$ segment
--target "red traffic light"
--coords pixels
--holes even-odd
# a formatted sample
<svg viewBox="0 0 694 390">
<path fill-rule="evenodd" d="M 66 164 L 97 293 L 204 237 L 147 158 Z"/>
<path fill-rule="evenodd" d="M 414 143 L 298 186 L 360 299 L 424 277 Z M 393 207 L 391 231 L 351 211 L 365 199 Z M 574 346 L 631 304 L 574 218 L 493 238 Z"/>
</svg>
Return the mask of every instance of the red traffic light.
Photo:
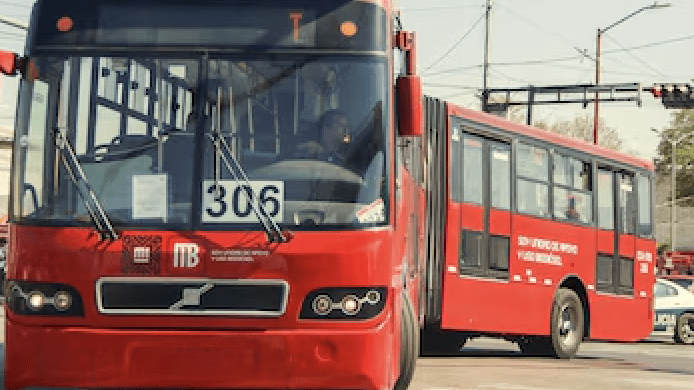
<svg viewBox="0 0 694 390">
<path fill-rule="evenodd" d="M 661 86 L 654 86 L 648 89 L 651 93 L 652 93 L 654 97 L 661 97 L 662 95 L 662 89 L 659 87 Z"/>
</svg>

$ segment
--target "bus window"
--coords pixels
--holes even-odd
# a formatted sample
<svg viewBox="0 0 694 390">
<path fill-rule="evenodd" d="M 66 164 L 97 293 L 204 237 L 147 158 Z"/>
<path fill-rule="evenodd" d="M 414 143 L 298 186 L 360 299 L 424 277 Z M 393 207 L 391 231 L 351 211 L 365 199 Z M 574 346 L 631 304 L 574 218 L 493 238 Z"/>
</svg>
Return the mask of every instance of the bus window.
<svg viewBox="0 0 694 390">
<path fill-rule="evenodd" d="M 636 234 L 636 198 L 634 188 L 634 176 L 630 174 L 624 173 L 621 174 L 619 191 L 620 197 L 620 212 L 621 232 L 625 234 Z"/>
<path fill-rule="evenodd" d="M 450 170 L 451 190 L 451 199 L 458 202 L 463 202 L 462 191 L 462 171 L 460 168 L 462 164 L 461 158 L 462 158 L 461 136 L 462 132 L 460 123 L 452 116 L 451 121 L 452 122 L 450 139 L 451 151 L 451 166 L 454 168 Z"/>
<path fill-rule="evenodd" d="M 548 204 L 548 156 L 547 151 L 541 148 L 519 143 L 517 146 L 516 171 L 518 176 L 517 185 L 517 210 L 522 213 L 545 217 L 549 215 Z"/>
<path fill-rule="evenodd" d="M 592 196 L 590 192 L 591 188 L 591 164 L 572 158 L 559 155 L 553 155 L 554 169 L 554 217 L 560 220 L 564 220 L 583 223 L 590 223 L 592 220 Z"/>
<path fill-rule="evenodd" d="M 483 200 L 483 180 L 481 166 L 482 168 L 483 144 L 481 139 L 477 137 L 465 134 L 463 137 L 463 201 L 478 204 L 482 204 Z"/>
<path fill-rule="evenodd" d="M 614 198 L 613 189 L 612 172 L 600 168 L 598 171 L 597 191 L 598 209 L 598 227 L 602 229 L 613 230 L 614 228 Z"/>
<path fill-rule="evenodd" d="M 510 148 L 508 144 L 494 143 L 490 143 L 491 191 L 491 206 L 495 208 L 507 210 L 510 209 L 510 199 L 511 187 L 510 178 L 511 174 L 510 167 Z"/>
<path fill-rule="evenodd" d="M 638 175 L 638 216 L 639 220 L 638 229 L 638 234 L 641 236 L 651 236 L 653 227 L 651 216 L 651 188 L 650 179 L 648 176 Z"/>
</svg>

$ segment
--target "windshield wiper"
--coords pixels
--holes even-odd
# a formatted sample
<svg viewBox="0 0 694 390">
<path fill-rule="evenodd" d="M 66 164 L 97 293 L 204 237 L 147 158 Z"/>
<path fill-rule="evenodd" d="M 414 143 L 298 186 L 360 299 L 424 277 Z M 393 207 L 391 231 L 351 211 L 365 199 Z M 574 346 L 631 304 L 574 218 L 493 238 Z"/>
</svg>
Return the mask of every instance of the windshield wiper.
<svg viewBox="0 0 694 390">
<path fill-rule="evenodd" d="M 290 230 L 282 229 L 265 210 L 262 204 L 256 201 L 259 197 L 253 192 L 248 178 L 242 167 L 233 154 L 230 147 L 218 130 L 207 134 L 213 143 L 217 152 L 237 183 L 243 185 L 244 191 L 240 191 L 244 193 L 254 212 L 266 233 L 270 243 L 282 243 L 289 242 L 293 236 Z M 219 188 L 219 180 L 218 175 L 215 175 L 215 190 Z"/>
<path fill-rule="evenodd" d="M 59 128 L 55 128 L 54 133 L 56 145 L 62 152 L 67 152 L 68 158 L 66 158 L 65 153 L 60 153 L 61 160 L 86 208 L 95 227 L 103 239 L 117 240 L 119 237 L 91 186 L 77 158 L 73 148 L 63 130 Z"/>
</svg>

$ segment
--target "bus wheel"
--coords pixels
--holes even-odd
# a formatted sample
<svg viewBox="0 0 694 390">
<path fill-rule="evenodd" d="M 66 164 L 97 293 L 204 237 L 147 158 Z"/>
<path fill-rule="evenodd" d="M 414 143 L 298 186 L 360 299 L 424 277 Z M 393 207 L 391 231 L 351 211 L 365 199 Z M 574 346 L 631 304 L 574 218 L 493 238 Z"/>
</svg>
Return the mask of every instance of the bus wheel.
<svg viewBox="0 0 694 390">
<path fill-rule="evenodd" d="M 694 344 L 694 314 L 690 313 L 683 313 L 677 320 L 675 331 L 674 338 L 677 343 L 690 344 Z"/>
<path fill-rule="evenodd" d="M 400 373 L 393 390 L 403 390 L 407 389 L 412 379 L 414 372 L 417 358 L 419 354 L 419 337 L 418 326 L 414 314 L 412 303 L 407 295 L 403 294 L 401 329 Z"/>
<path fill-rule="evenodd" d="M 561 288 L 556 295 L 552 308 L 551 317 L 550 337 L 554 356 L 558 358 L 571 358 L 577 351 L 582 340 L 584 331 L 584 318 L 582 302 L 576 293 L 572 290 L 565 288 Z"/>
</svg>

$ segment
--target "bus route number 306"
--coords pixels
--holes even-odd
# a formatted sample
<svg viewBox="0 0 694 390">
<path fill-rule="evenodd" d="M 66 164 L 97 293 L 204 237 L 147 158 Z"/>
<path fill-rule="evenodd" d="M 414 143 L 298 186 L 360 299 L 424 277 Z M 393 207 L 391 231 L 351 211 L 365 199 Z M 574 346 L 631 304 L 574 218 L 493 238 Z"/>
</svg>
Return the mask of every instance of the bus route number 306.
<svg viewBox="0 0 694 390">
<path fill-rule="evenodd" d="M 279 223 L 283 221 L 284 183 L 280 181 L 259 181 L 239 182 L 232 180 L 204 180 L 203 185 L 203 196 L 202 223 L 254 223 L 258 221 L 256 211 L 263 209 L 265 213 Z M 253 201 L 249 193 L 249 187 L 252 193 Z"/>
</svg>

